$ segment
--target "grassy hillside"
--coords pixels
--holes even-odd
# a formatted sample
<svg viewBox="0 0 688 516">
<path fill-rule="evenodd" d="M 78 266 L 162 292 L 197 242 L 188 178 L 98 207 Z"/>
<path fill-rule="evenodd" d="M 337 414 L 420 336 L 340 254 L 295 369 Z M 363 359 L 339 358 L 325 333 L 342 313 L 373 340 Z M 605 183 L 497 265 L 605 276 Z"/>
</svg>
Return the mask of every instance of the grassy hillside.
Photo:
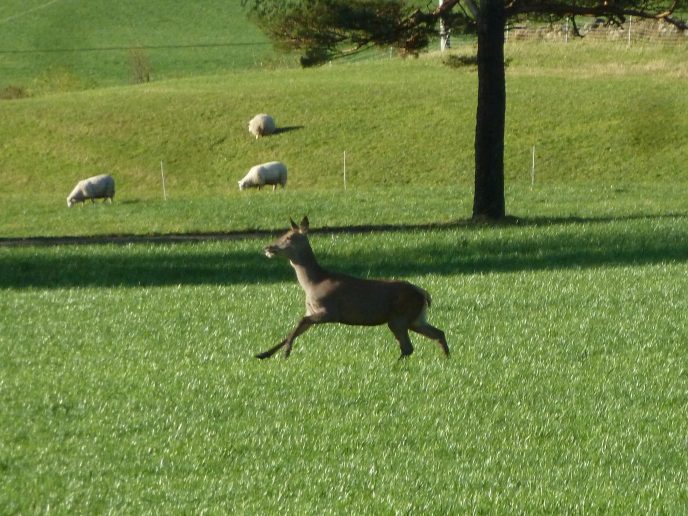
<svg viewBox="0 0 688 516">
<path fill-rule="evenodd" d="M 472 181 L 476 78 L 474 69 L 447 67 L 436 56 L 415 60 L 390 59 L 309 69 L 248 70 L 204 77 L 54 95 L 0 103 L 4 123 L 0 127 L 0 172 L 5 186 L 0 194 L 7 217 L 0 221 L 0 232 L 7 234 L 80 234 L 84 232 L 134 232 L 232 229 L 233 224 L 260 225 L 267 215 L 290 212 L 292 206 L 320 206 L 324 221 L 333 225 L 351 220 L 332 203 L 332 193 L 343 190 L 343 152 L 347 153 L 348 194 L 367 198 L 356 211 L 364 223 L 378 220 L 386 210 L 377 200 L 385 194 L 422 206 L 427 195 L 429 207 L 420 214 L 425 222 L 469 216 Z M 680 190 L 671 185 L 687 183 L 685 157 L 688 153 L 688 120 L 678 114 L 688 111 L 685 79 L 688 74 L 680 49 L 656 47 L 628 50 L 616 47 L 548 47 L 525 45 L 509 47 L 506 153 L 507 188 L 524 190 L 508 207 L 519 215 L 579 214 L 591 195 L 601 199 L 635 189 L 655 193 L 674 211 Z M 79 178 L 107 171 L 115 174 L 119 188 L 113 209 L 100 210 L 111 223 L 83 225 L 93 211 L 66 210 L 64 199 Z M 236 183 L 254 163 L 282 159 L 290 168 L 288 195 L 237 191 Z M 271 112 L 286 132 L 256 141 L 245 130 L 249 117 L 259 111 Z M 180 204 L 163 206 L 159 161 L 164 160 L 169 199 Z M 400 203 L 392 203 L 391 220 L 412 219 Z M 530 191 L 533 145 L 536 153 L 536 190 Z"/>
<path fill-rule="evenodd" d="M 205 0 L 198 2 L 179 2 L 168 0 L 108 2 L 104 0 L 75 1 L 71 0 L 5 0 L 0 5 L 0 90 L 9 85 L 21 87 L 32 93 L 47 91 L 88 88 L 106 85 L 125 84 L 131 82 L 132 48 L 141 47 L 140 53 L 149 64 L 152 80 L 159 80 L 175 77 L 214 73 L 225 70 L 268 65 L 274 57 L 272 47 L 261 32 L 248 21 L 239 1 Z"/>
</svg>

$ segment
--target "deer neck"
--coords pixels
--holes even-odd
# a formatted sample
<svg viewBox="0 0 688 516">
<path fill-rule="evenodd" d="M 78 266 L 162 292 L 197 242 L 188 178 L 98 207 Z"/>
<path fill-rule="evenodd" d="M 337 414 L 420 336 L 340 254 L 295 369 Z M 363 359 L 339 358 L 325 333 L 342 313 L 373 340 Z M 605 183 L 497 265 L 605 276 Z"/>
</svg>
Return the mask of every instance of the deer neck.
<svg viewBox="0 0 688 516">
<path fill-rule="evenodd" d="M 326 277 L 327 273 L 318 263 L 310 245 L 302 248 L 298 254 L 290 259 L 290 263 L 295 270 L 298 281 L 304 290 L 308 291 L 311 286 L 320 282 Z"/>
</svg>

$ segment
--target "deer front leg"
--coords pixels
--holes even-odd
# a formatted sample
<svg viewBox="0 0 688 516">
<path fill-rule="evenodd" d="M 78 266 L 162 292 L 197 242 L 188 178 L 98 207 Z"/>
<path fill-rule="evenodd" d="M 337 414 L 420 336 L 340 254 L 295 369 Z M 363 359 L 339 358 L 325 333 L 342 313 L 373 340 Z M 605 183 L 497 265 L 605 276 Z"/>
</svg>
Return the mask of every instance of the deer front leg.
<svg viewBox="0 0 688 516">
<path fill-rule="evenodd" d="M 309 314 L 303 317 L 299 322 L 297 326 L 291 334 L 290 334 L 285 341 L 285 358 L 288 358 L 291 352 L 292 346 L 295 339 L 302 334 L 312 326 L 315 325 L 334 321 L 330 314 L 323 310 L 324 311 Z"/>
<path fill-rule="evenodd" d="M 272 348 L 259 354 L 255 355 L 255 357 L 261 359 L 265 359 L 270 357 L 281 348 L 286 344 L 286 339 L 285 339 Z"/>
<path fill-rule="evenodd" d="M 263 359 L 268 358 L 278 351 L 280 348 L 285 347 L 285 358 L 288 358 L 291 352 L 294 340 L 300 335 L 310 328 L 312 325 L 325 322 L 322 316 L 314 315 L 309 315 L 303 317 L 288 337 L 272 348 L 257 355 L 256 358 Z"/>
</svg>

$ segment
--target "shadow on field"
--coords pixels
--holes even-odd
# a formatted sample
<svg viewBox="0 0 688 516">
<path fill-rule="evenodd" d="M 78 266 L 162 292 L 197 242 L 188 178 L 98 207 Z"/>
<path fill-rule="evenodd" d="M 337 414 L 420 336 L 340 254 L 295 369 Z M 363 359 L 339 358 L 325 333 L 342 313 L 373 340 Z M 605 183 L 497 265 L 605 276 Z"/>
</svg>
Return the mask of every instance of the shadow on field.
<svg viewBox="0 0 688 516">
<path fill-rule="evenodd" d="M 519 233 L 486 230 L 477 240 L 471 233 L 476 228 L 485 227 L 465 222 L 421 225 L 335 227 L 314 229 L 312 241 L 315 252 L 325 267 L 364 277 L 403 277 L 430 274 L 446 275 L 587 268 L 688 261 L 688 231 L 685 224 L 669 226 L 665 223 L 674 219 L 688 219 L 688 214 L 618 218 L 579 219 L 519 219 L 506 226 L 543 228 L 560 225 L 561 232 L 536 231 Z M 208 235 L 175 235 L 80 238 L 70 242 L 65 239 L 24 242 L 9 249 L 7 238 L 0 247 L 0 288 L 46 288 L 135 286 L 260 284 L 295 280 L 293 271 L 285 260 L 268 260 L 261 251 L 277 233 L 268 230 Z M 373 246 L 355 245 L 341 251 L 328 245 L 326 234 L 420 233 L 426 231 L 439 232 L 440 238 L 405 238 L 395 245 L 393 236 L 386 244 L 387 253 Z M 199 246 L 177 246 L 168 244 L 228 240 L 226 247 L 218 251 L 210 251 Z M 648 221 L 642 232 L 627 224 L 613 224 L 613 222 Z M 582 226 L 571 231 L 569 225 Z M 240 250 L 235 243 L 244 241 Z M 90 244 L 128 244 L 124 245 L 94 245 Z M 609 224 L 596 230 L 603 223 Z"/>
</svg>

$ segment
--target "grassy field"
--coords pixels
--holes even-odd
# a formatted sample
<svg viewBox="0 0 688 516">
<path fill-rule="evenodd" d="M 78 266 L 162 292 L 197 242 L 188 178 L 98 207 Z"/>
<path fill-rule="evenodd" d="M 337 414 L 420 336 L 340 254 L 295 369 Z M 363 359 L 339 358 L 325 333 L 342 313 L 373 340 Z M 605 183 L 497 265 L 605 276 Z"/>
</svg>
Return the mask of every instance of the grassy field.
<svg viewBox="0 0 688 516">
<path fill-rule="evenodd" d="M 132 79 L 133 48 L 139 49 L 149 68 L 152 81 L 176 77 L 217 73 L 221 71 L 268 66 L 284 61 L 274 51 L 265 36 L 247 20 L 239 1 L 204 0 L 199 2 L 182 3 L 165 0 L 153 0 L 145 3 L 122 1 L 115 4 L 102 0 L 79 1 L 4 0 L 0 7 L 0 91 L 10 85 L 23 88 L 29 94 L 66 90 L 83 89 L 129 83 Z"/>
<path fill-rule="evenodd" d="M 688 504 L 686 439 L 688 378 L 686 374 L 688 225 L 683 217 L 642 217 L 604 221 L 551 222 L 522 227 L 386 232 L 355 236 L 315 234 L 312 242 L 323 263 L 358 275 L 406 277 L 431 291 L 434 299 L 430 320 L 446 332 L 454 356 L 445 361 L 434 344 L 416 335 L 416 353 L 403 363 L 397 362 L 398 348 L 386 328 L 319 327 L 300 337 L 290 360 L 257 361 L 251 356 L 283 338 L 302 312 L 302 296 L 287 263 L 261 257 L 262 240 L 196 244 L 0 249 L 2 296 L 0 300 L 0 382 L 3 417 L 0 426 L 0 512 L 242 512 L 246 513 L 401 512 L 683 512 Z"/>
<path fill-rule="evenodd" d="M 392 206 L 391 220 L 457 220 L 471 215 L 476 71 L 446 67 L 438 57 L 427 56 L 418 60 L 386 60 L 303 70 L 244 71 L 215 76 L 52 95 L 0 103 L 4 123 L 0 127 L 0 170 L 4 184 L 0 197 L 5 217 L 0 218 L 0 234 L 7 236 L 188 231 L 217 231 L 249 226 L 274 227 L 296 210 L 317 213 L 322 224 L 371 223 Z M 688 96 L 685 92 L 686 65 L 678 50 L 664 47 L 626 50 L 595 46 L 602 55 L 594 62 L 595 50 L 581 46 L 592 67 L 576 75 L 565 65 L 567 58 L 574 70 L 585 58 L 558 46 L 548 54 L 535 45 L 510 46 L 506 155 L 507 188 L 519 193 L 506 206 L 511 213 L 521 216 L 585 215 L 586 202 L 570 209 L 572 199 L 603 198 L 610 192 L 656 191 L 671 212 L 682 206 L 681 194 L 688 178 L 685 163 L 688 121 L 678 114 L 688 111 Z M 106 211 L 91 207 L 66 209 L 65 198 L 78 179 L 102 172 L 114 173 L 118 186 L 115 205 Z M 284 160 L 290 171 L 287 195 L 271 196 L 265 192 L 239 192 L 236 183 L 252 165 L 274 159 Z M 256 141 L 245 130 L 248 118 L 260 111 L 271 111 L 286 133 Z M 162 202 L 160 161 L 165 165 L 169 203 Z M 399 203 L 375 202 L 384 195 L 409 199 L 413 210 Z M 536 185 L 530 195 L 532 148 L 536 153 Z M 422 208 L 426 190 L 441 202 Z M 343 154 L 347 155 L 347 193 L 343 195 Z M 543 212 L 543 200 L 555 199 Z M 625 67 L 614 66 L 614 61 L 628 62 Z M 438 98 L 437 91 L 455 92 Z"/>
<path fill-rule="evenodd" d="M 206 63 L 190 48 L 166 48 L 222 40 L 226 27 L 250 38 L 230 4 L 207 2 L 174 8 L 153 1 L 134 25 L 128 7 L 92 2 L 71 13 L 66 2 L 7 2 L 0 6 L 0 49 L 108 45 L 122 50 L 55 54 L 73 60 L 56 66 L 52 82 L 42 87 L 46 53 L 0 53 L 0 68 L 32 97 L 0 103 L 0 244 L 8 238 L 222 232 L 256 229 L 264 236 L 188 243 L 0 247 L 0 513 L 424 513 L 684 513 L 688 507 L 688 297 L 688 139 L 685 51 L 675 46 L 508 45 L 507 209 L 519 223 L 492 227 L 470 225 L 476 81 L 474 68 L 448 68 L 436 54 L 410 60 L 382 58 L 309 70 L 256 65 L 258 58 L 245 49 L 228 65 L 229 46 L 208 50 Z M 261 255 L 271 233 L 304 214 L 311 217 L 313 247 L 324 265 L 361 276 L 406 278 L 432 292 L 431 322 L 445 331 L 453 356 L 445 361 L 434 343 L 415 335 L 416 354 L 400 363 L 398 346 L 387 329 L 326 326 L 310 330 L 297 341 L 291 359 L 261 362 L 252 357 L 285 337 L 303 312 L 303 298 L 288 263 Z M 105 171 L 114 173 L 119 188 L 114 202 L 67 209 L 65 199 L 77 179 Z M 291 170 L 286 191 L 238 193 L 236 183 L 252 164 L 282 158 Z M 155 81 L 127 86 L 127 52 L 133 44 L 147 46 Z M 270 111 L 286 132 L 257 141 L 248 136 L 245 122 L 258 111 Z M 161 199 L 160 160 L 165 162 L 168 201 Z M 357 234 L 337 231 L 364 224 L 371 227 Z M 347 190 L 343 191 L 343 152 L 347 152 Z M 532 147 L 536 156 L 535 183 L 531 184 Z M 74 39 L 60 40 L 75 21 Z"/>
</svg>

